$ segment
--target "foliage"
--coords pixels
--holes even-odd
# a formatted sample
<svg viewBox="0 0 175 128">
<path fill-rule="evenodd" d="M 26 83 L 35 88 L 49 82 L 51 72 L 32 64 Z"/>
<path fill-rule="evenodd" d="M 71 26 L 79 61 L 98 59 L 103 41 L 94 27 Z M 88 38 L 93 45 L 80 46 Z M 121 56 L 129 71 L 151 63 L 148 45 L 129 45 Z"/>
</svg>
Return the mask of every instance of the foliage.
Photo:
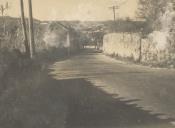
<svg viewBox="0 0 175 128">
<path fill-rule="evenodd" d="M 164 12 L 165 14 L 167 4 L 171 1 L 169 0 L 139 0 L 139 4 L 137 14 L 138 18 L 140 18 L 146 20 L 147 24 L 147 26 L 154 30 L 159 28 L 159 18 Z"/>
</svg>

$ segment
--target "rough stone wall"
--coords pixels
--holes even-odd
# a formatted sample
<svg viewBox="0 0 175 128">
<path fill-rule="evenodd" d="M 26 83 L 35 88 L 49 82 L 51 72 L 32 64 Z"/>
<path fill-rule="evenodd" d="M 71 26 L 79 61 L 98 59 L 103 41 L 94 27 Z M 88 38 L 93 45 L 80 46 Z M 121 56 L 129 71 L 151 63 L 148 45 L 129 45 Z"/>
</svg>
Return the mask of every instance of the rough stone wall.
<svg viewBox="0 0 175 128">
<path fill-rule="evenodd" d="M 135 35 L 137 34 L 134 34 L 130 35 L 132 34 L 120 33 L 111 33 L 113 34 L 108 34 L 104 36 L 103 45 L 103 50 L 105 54 L 117 56 L 127 58 L 131 58 L 136 61 L 137 60 L 139 59 L 139 36 Z"/>
<path fill-rule="evenodd" d="M 170 40 L 165 49 L 159 49 L 157 44 L 150 35 L 146 39 L 142 39 L 141 42 L 141 53 L 140 50 L 140 37 L 138 33 L 131 33 L 133 34 L 125 33 L 112 33 L 104 36 L 103 45 L 103 52 L 108 55 L 112 55 L 117 57 L 128 58 L 133 59 L 131 60 L 138 61 L 140 58 L 140 54 L 141 56 L 141 62 L 145 63 L 154 64 L 167 64 L 171 65 L 172 63 L 174 66 L 175 62 L 175 51 L 171 45 L 171 41 Z"/>
</svg>

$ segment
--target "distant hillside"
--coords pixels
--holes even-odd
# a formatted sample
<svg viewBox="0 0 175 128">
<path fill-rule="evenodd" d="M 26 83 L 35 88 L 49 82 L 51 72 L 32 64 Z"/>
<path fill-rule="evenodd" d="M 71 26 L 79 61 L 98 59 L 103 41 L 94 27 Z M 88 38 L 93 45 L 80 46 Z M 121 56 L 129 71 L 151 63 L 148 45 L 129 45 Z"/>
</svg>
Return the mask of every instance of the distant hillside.
<svg viewBox="0 0 175 128">
<path fill-rule="evenodd" d="M 136 32 L 141 30 L 141 28 L 145 28 L 146 24 L 144 21 L 140 21 L 126 20 L 121 20 L 117 21 L 113 22 L 115 21 L 52 21 L 55 22 L 59 22 L 63 24 L 71 27 L 77 30 L 82 31 L 92 31 L 92 30 L 94 31 L 100 27 L 103 28 L 104 31 L 108 33 L 113 32 Z M 43 22 L 48 22 L 48 23 L 51 21 L 45 21 Z"/>
<path fill-rule="evenodd" d="M 117 22 L 111 21 L 86 21 L 82 22 L 78 21 L 57 21 L 63 23 L 63 24 L 67 24 L 72 27 L 76 29 L 76 30 L 83 31 L 95 31 L 101 29 L 106 33 L 117 32 L 137 32 L 142 30 L 140 29 L 147 29 L 146 32 L 148 33 L 152 30 L 149 30 L 149 29 L 144 21 L 139 21 L 125 20 L 121 20 L 119 21 L 115 21 Z"/>
<path fill-rule="evenodd" d="M 58 22 L 66 26 L 75 29 L 73 30 L 82 31 L 96 31 L 100 29 L 106 33 L 117 32 L 137 32 L 141 30 L 141 28 L 144 29 L 148 29 L 147 32 L 148 34 L 150 30 L 149 29 L 144 21 L 134 21 L 129 19 L 127 20 L 120 20 L 113 22 L 115 21 L 83 21 L 85 22 L 79 21 L 40 21 L 35 19 L 35 25 L 37 25 L 41 23 L 47 23 Z M 6 30 L 8 31 L 12 31 L 13 29 L 21 27 L 21 23 L 20 18 L 6 17 L 5 18 L 6 26 Z M 3 20 L 1 16 L 0 19 L 0 32 L 3 32 Z M 28 23 L 28 20 L 26 19 L 27 22 L 25 23 Z"/>
<path fill-rule="evenodd" d="M 3 26 L 4 28 L 3 24 L 5 21 L 6 27 L 6 29 L 8 32 L 13 31 L 13 30 L 21 27 L 21 19 L 20 18 L 16 18 L 7 16 L 3 18 L 1 16 L 0 19 L 0 32 L 3 32 Z M 41 22 L 39 20 L 35 20 L 36 25 L 37 24 Z M 26 24 L 28 22 L 27 18 L 26 20 Z"/>
</svg>

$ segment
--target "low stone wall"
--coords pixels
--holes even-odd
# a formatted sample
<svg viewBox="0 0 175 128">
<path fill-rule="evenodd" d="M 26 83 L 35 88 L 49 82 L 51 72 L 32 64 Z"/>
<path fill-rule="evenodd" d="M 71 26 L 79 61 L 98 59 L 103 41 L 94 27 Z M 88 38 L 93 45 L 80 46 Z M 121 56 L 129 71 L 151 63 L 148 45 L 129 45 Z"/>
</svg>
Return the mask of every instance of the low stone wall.
<svg viewBox="0 0 175 128">
<path fill-rule="evenodd" d="M 104 36 L 103 45 L 103 52 L 108 55 L 112 55 L 118 57 L 125 58 L 129 58 L 135 61 L 140 61 L 144 63 L 155 64 L 170 64 L 168 65 L 174 64 L 175 60 L 175 53 L 172 46 L 168 44 L 165 49 L 160 49 L 158 48 L 156 43 L 151 36 L 145 39 L 141 39 L 138 33 L 112 33 Z"/>
<path fill-rule="evenodd" d="M 113 34 L 108 34 L 104 36 L 103 47 L 104 54 L 105 53 L 109 55 L 111 55 L 127 58 L 131 58 L 136 61 L 137 60 L 139 59 L 139 49 L 138 51 L 139 47 L 139 36 L 131 34 L 126 34 L 122 33 L 124 34 L 118 33 L 111 33 Z"/>
</svg>

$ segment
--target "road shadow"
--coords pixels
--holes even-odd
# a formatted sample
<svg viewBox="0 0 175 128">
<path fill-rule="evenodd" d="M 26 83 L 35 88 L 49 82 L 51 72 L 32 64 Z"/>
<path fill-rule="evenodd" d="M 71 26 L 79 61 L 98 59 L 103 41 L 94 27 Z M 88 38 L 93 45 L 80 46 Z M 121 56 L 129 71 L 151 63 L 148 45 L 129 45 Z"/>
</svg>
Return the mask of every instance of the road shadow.
<svg viewBox="0 0 175 128">
<path fill-rule="evenodd" d="M 83 79 L 75 79 L 59 80 L 53 79 L 53 77 L 49 75 L 38 74 L 34 73 L 32 77 L 35 77 L 36 82 L 30 81 L 35 79 L 30 78 L 22 84 L 14 89 L 7 95 L 2 99 L 1 97 L 0 102 L 1 106 L 0 107 L 0 128 L 174 128 L 170 125 L 171 119 L 159 119 L 156 114 L 150 114 L 150 112 L 141 109 L 135 104 L 131 104 L 136 100 L 123 101 L 118 97 L 108 94 L 102 90 L 96 87 L 91 83 Z M 25 84 L 30 82 L 32 84 Z"/>
<path fill-rule="evenodd" d="M 65 98 L 66 103 L 68 107 L 68 112 L 66 118 L 66 128 L 168 128 L 172 127 L 169 123 L 171 119 L 162 120 L 158 118 L 156 114 L 150 114 L 149 111 L 145 111 L 141 109 L 135 104 L 130 104 L 136 100 L 126 101 L 121 101 L 120 98 L 113 98 L 113 95 L 110 95 L 99 89 L 95 87 L 90 83 L 86 81 L 83 79 L 73 79 L 71 80 L 60 80 L 59 82 L 61 86 L 60 87 L 64 93 L 66 97 Z"/>
</svg>

